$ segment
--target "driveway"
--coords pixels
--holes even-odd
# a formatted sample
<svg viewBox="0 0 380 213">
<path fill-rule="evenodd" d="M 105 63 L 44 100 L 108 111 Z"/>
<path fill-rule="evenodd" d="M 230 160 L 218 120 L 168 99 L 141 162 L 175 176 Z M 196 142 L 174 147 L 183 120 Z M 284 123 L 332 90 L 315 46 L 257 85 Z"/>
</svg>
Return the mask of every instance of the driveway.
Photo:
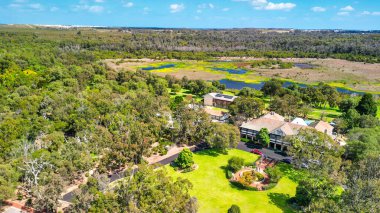
<svg viewBox="0 0 380 213">
<path fill-rule="evenodd" d="M 175 160 L 178 157 L 179 153 L 177 153 L 173 155 L 159 161 L 155 163 L 155 167 L 159 167 L 161 165 L 165 165 L 169 164 Z M 123 172 L 118 172 L 120 173 L 115 173 L 110 176 L 109 178 L 110 182 L 113 182 L 118 180 L 124 177 Z M 62 200 L 67 202 L 71 202 L 74 196 L 74 195 L 75 190 L 68 193 L 63 196 Z M 190 148 L 190 150 L 193 151 L 193 152 L 197 150 L 195 147 Z"/>
<path fill-rule="evenodd" d="M 291 159 L 291 157 L 287 156 L 280 152 L 269 148 L 262 147 L 262 146 L 250 143 L 248 143 L 240 142 L 237 147 L 237 149 L 244 151 L 250 152 L 253 149 L 257 149 L 261 151 L 265 156 L 270 158 L 276 160 L 280 161 L 284 159 Z"/>
</svg>

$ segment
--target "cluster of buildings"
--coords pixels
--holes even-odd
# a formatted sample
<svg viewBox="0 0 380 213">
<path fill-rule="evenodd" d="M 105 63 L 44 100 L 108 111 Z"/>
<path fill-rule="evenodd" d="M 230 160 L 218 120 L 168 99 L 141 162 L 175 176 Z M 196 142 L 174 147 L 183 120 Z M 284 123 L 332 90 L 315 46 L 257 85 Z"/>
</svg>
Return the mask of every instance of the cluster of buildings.
<svg viewBox="0 0 380 213">
<path fill-rule="evenodd" d="M 270 138 L 270 142 L 269 146 L 278 149 L 284 150 L 291 144 L 283 139 L 287 136 L 297 135 L 301 129 L 313 128 L 330 136 L 333 137 L 333 131 L 334 127 L 329 124 L 329 123 L 322 121 L 307 122 L 301 118 L 296 118 L 291 121 L 286 121 L 284 117 L 274 112 L 269 112 L 269 113 L 259 118 L 251 120 L 242 124 L 240 127 L 241 137 L 244 137 L 253 140 L 261 129 L 265 128 L 268 129 L 269 134 Z"/>
<path fill-rule="evenodd" d="M 259 131 L 264 128 L 268 129 L 270 138 L 270 142 L 269 146 L 276 149 L 284 150 L 291 144 L 283 139 L 287 136 L 297 135 L 301 129 L 313 128 L 330 136 L 333 137 L 333 131 L 334 127 L 328 123 L 323 121 L 310 121 L 299 118 L 295 118 L 288 122 L 284 117 L 274 112 L 270 112 L 260 117 L 244 122 L 240 127 L 241 137 L 254 140 Z M 229 117 L 229 113 L 222 110 L 217 110 L 213 107 L 223 108 L 227 108 L 238 96 L 232 96 L 215 93 L 208 93 L 204 98 L 205 112 L 210 115 L 214 122 L 227 122 Z"/>
</svg>

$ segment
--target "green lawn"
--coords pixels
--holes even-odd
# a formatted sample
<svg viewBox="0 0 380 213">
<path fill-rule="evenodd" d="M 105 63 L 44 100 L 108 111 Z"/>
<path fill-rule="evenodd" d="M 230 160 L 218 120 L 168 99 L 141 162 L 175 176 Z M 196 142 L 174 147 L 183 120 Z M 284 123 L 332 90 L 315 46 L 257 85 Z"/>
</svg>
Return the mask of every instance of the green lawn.
<svg viewBox="0 0 380 213">
<path fill-rule="evenodd" d="M 312 112 L 308 115 L 308 117 L 309 119 L 320 120 L 321 118 L 322 113 L 324 113 L 324 120 L 328 122 L 330 122 L 336 118 L 338 118 L 342 113 L 336 108 L 329 108 L 327 107 L 326 109 L 322 108 L 313 108 Z"/>
<path fill-rule="evenodd" d="M 197 95 L 192 94 L 189 90 L 183 89 L 182 88 L 179 92 L 173 93 L 172 93 L 170 88 L 168 88 L 168 91 L 170 95 L 170 98 L 174 98 L 178 96 L 180 96 L 184 98 L 187 98 L 185 97 L 189 95 L 192 96 L 195 100 L 195 101 L 199 102 L 200 101 L 204 98 Z"/>
<path fill-rule="evenodd" d="M 188 173 L 179 173 L 175 171 L 169 166 L 165 166 L 169 174 L 175 177 L 180 177 L 188 179 L 193 183 L 192 195 L 197 197 L 199 204 L 199 212 L 211 213 L 214 212 L 227 212 L 228 208 L 233 204 L 237 204 L 241 208 L 242 212 L 292 212 L 291 208 L 287 205 L 285 200 L 295 194 L 297 183 L 293 181 L 297 179 L 297 172 L 292 169 L 287 164 L 278 164 L 287 175 L 281 179 L 276 187 L 267 191 L 252 191 L 242 190 L 231 185 L 226 178 L 223 167 L 227 165 L 228 159 L 234 156 L 238 156 L 244 158 L 247 162 L 252 163 L 258 159 L 258 155 L 234 149 L 229 151 L 228 155 L 220 154 L 212 150 L 199 152 L 194 154 L 195 163 L 199 165 L 199 169 Z"/>
</svg>

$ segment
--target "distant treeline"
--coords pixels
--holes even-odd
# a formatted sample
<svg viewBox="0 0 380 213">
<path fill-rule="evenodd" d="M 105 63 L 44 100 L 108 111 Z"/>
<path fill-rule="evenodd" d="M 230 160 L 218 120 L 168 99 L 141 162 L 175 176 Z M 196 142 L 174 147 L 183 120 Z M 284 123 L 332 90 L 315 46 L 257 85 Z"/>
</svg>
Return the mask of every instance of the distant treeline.
<svg viewBox="0 0 380 213">
<path fill-rule="evenodd" d="M 144 57 L 153 58 L 202 59 L 209 59 L 222 56 L 235 57 L 243 56 L 248 57 L 257 57 L 280 58 L 290 57 L 311 58 L 324 58 L 328 57 L 372 63 L 380 62 L 380 34 L 368 34 L 336 33 L 332 31 L 317 31 L 313 32 L 301 31 L 290 31 L 286 33 L 271 31 L 248 29 L 214 30 L 179 30 L 173 29 L 169 30 L 147 29 L 97 29 L 85 28 L 61 30 L 57 29 L 37 28 L 28 29 L 3 26 L 0 30 L 1 49 L 14 48 L 18 45 L 24 45 L 40 47 L 32 50 L 37 50 L 44 46 L 55 47 L 55 54 L 65 55 L 66 51 L 76 52 L 87 59 L 92 57 L 99 58 L 140 58 Z M 86 51 L 92 51 L 91 55 L 86 55 Z"/>
</svg>

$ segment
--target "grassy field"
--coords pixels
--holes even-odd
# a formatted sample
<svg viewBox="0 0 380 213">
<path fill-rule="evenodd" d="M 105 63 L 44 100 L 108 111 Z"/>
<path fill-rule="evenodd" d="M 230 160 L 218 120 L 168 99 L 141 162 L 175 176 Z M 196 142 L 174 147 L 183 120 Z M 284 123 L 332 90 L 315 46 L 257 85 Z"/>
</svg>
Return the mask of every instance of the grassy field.
<svg viewBox="0 0 380 213">
<path fill-rule="evenodd" d="M 174 65 L 174 67 L 153 70 L 149 71 L 163 77 L 168 74 L 178 78 L 186 76 L 190 79 L 215 80 L 227 79 L 231 80 L 240 81 L 247 83 L 258 83 L 272 78 L 276 78 L 291 82 L 314 85 L 321 81 L 333 86 L 355 91 L 362 91 L 380 94 L 380 84 L 378 83 L 380 79 L 380 74 L 376 71 L 380 68 L 380 64 L 368 64 L 356 62 L 351 62 L 343 60 L 331 59 L 281 59 L 284 61 L 288 61 L 296 63 L 305 63 L 314 65 L 315 69 L 303 69 L 296 67 L 288 69 L 270 68 L 253 68 L 249 65 L 256 59 L 238 59 L 241 61 L 194 61 L 166 60 L 162 61 L 148 60 L 111 60 L 105 60 L 107 65 L 116 70 L 135 70 L 150 67 L 157 67 L 165 65 Z M 231 74 L 225 71 L 215 70 L 215 68 L 220 69 L 243 69 L 248 72 L 244 74 Z"/>
<path fill-rule="evenodd" d="M 308 115 L 308 118 L 314 120 L 321 120 L 322 114 L 323 116 L 323 120 L 330 122 L 336 118 L 338 118 L 342 113 L 338 110 L 340 109 L 334 108 L 313 108 L 312 112 Z"/>
<path fill-rule="evenodd" d="M 196 102 L 202 101 L 201 100 L 204 98 L 197 95 L 192 94 L 189 90 L 183 89 L 182 89 L 178 92 L 171 92 L 171 90 L 169 87 L 168 91 L 170 95 L 170 98 L 174 99 L 175 97 L 179 96 L 184 98 L 184 100 L 187 96 L 191 96 Z"/>
<path fill-rule="evenodd" d="M 229 158 L 233 156 L 238 156 L 244 158 L 247 163 L 252 163 L 258 159 L 258 155 L 234 149 L 229 151 L 228 155 L 221 154 L 211 150 L 199 152 L 194 154 L 195 163 L 199 165 L 199 169 L 188 173 L 179 173 L 169 166 L 165 166 L 170 175 L 176 177 L 187 178 L 192 182 L 193 186 L 192 195 L 197 197 L 199 204 L 199 212 L 209 213 L 226 212 L 231 205 L 235 204 L 239 206 L 243 212 L 292 212 L 292 209 L 286 204 L 286 200 L 290 197 L 294 196 L 297 183 L 294 181 L 298 179 L 298 173 L 285 164 L 278 164 L 287 175 L 281 179 L 276 187 L 267 191 L 249 191 L 238 188 L 230 184 L 225 175 L 224 168 L 227 164 Z"/>
</svg>

